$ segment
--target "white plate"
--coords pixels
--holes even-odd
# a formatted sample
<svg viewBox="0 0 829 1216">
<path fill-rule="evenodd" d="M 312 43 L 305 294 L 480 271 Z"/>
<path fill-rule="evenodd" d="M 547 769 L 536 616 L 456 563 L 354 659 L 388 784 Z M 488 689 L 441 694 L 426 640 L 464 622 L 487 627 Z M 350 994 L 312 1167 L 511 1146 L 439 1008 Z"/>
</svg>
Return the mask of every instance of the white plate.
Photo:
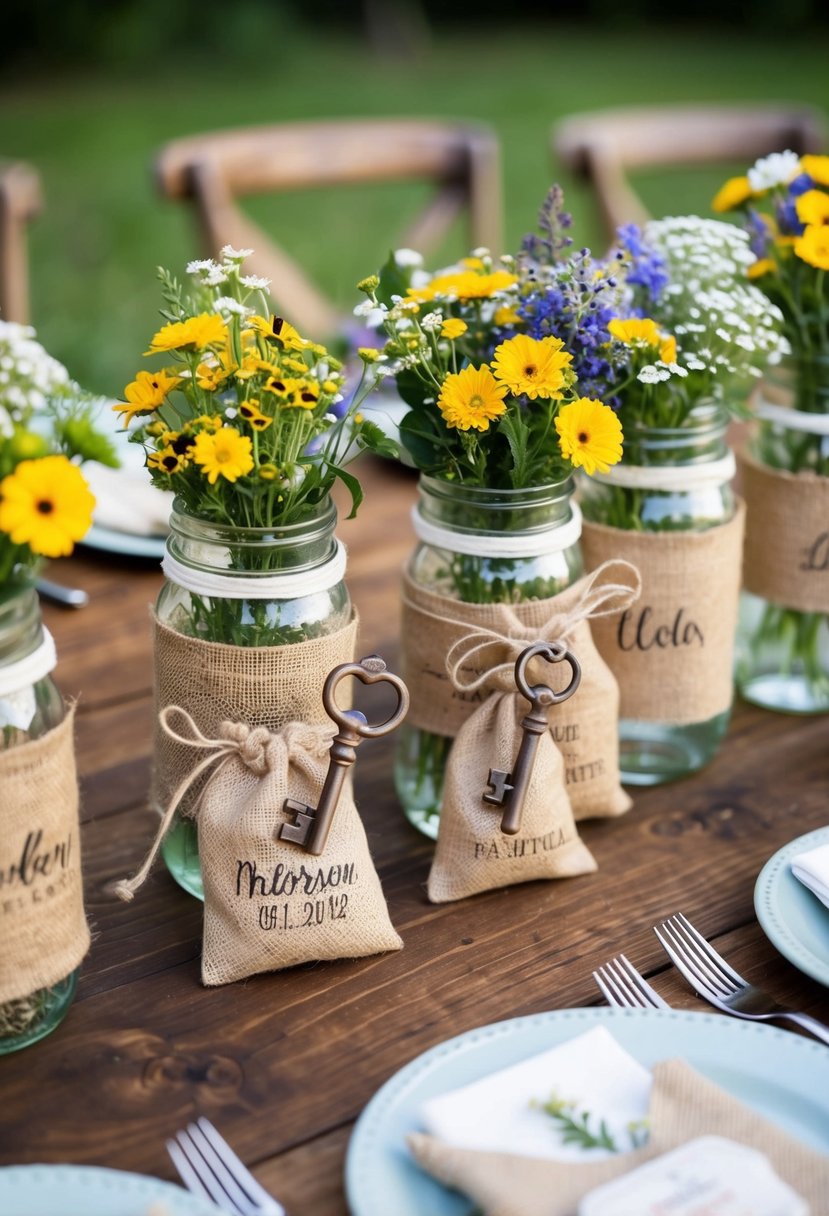
<svg viewBox="0 0 829 1216">
<path fill-rule="evenodd" d="M 152 1206 L 157 1205 L 166 1216 L 217 1216 L 217 1208 L 177 1186 L 151 1177 L 101 1167 L 41 1164 L 0 1168 L 0 1213 L 4 1216 L 148 1216 Z"/>
<path fill-rule="evenodd" d="M 829 987 L 829 911 L 811 891 L 795 877 L 791 870 L 791 860 L 796 855 L 829 843 L 829 825 L 791 841 L 771 857 L 759 874 L 754 890 L 754 904 L 758 920 L 766 935 L 779 952 L 800 970 L 825 985 Z"/>
</svg>

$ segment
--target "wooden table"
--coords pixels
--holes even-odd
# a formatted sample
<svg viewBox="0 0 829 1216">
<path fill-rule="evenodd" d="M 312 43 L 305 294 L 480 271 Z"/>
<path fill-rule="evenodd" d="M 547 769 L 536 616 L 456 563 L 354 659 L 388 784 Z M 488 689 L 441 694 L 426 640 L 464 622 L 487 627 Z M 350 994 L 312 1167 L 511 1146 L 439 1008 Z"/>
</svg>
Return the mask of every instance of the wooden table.
<svg viewBox="0 0 829 1216">
<path fill-rule="evenodd" d="M 40 1044 L 0 1061 L 0 1162 L 87 1162 L 173 1177 L 164 1138 L 199 1113 L 209 1116 L 293 1216 L 341 1216 L 346 1210 L 341 1181 L 344 1154 L 354 1120 L 379 1086 L 420 1051 L 471 1027 L 521 1014 L 599 1003 L 590 970 L 622 949 L 678 1008 L 703 1008 L 668 965 L 650 926 L 673 911 L 684 910 L 740 970 L 792 1005 L 829 1020 L 829 993 L 778 956 L 755 922 L 752 884 L 763 863 L 784 843 L 827 822 L 827 719 L 786 717 L 738 704 L 722 753 L 702 774 L 678 783 L 635 793 L 635 808 L 620 820 L 582 824 L 582 833 L 600 865 L 594 876 L 490 892 L 454 905 L 431 906 L 424 893 L 432 846 L 404 820 L 391 784 L 391 741 L 364 747 L 356 771 L 358 798 L 394 921 L 406 949 L 388 956 L 307 966 L 208 991 L 199 982 L 201 905 L 178 888 L 160 863 L 132 905 L 119 904 L 103 892 L 107 881 L 134 872 L 157 823 L 146 807 L 151 731 L 151 648 L 147 607 L 161 584 L 158 568 L 86 551 L 52 571 L 57 578 L 87 588 L 92 604 L 82 611 L 45 609 L 60 652 L 59 684 L 78 701 L 77 750 L 82 779 L 87 911 L 95 933 L 76 999 L 63 1026 Z M 380 651 L 393 665 L 398 655 L 397 571 L 413 543 L 407 516 L 416 488 L 410 475 L 369 460 L 362 470 L 368 497 L 359 520 L 341 523 L 340 534 L 349 546 L 349 583 L 362 617 L 361 653 Z"/>
</svg>

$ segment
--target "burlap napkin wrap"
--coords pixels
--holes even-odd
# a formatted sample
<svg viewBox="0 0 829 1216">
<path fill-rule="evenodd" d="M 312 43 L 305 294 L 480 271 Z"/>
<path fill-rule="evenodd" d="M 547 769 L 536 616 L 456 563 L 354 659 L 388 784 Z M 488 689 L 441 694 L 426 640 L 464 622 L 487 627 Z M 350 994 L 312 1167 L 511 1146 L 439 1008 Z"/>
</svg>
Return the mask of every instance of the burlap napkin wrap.
<svg viewBox="0 0 829 1216">
<path fill-rule="evenodd" d="M 77 781 L 73 741 L 74 708 L 68 711 L 63 722 L 44 736 L 0 752 L 0 789 L 2 793 L 2 832 L 0 836 L 0 923 L 3 927 L 0 948 L 0 1003 L 25 997 L 66 977 L 78 966 L 89 949 L 90 937 L 83 906 Z"/>
<path fill-rule="evenodd" d="M 403 676 L 412 695 L 408 723 L 442 736 L 455 737 L 492 691 L 513 689 L 512 666 L 523 648 L 537 640 L 565 640 L 580 660 L 583 680 L 577 694 L 551 714 L 551 738 L 562 754 L 565 780 L 574 818 L 617 816 L 630 808 L 631 801 L 620 785 L 618 749 L 618 716 L 619 690 L 614 676 L 594 645 L 590 627 L 600 613 L 617 613 L 636 600 L 638 578 L 627 562 L 611 562 L 555 597 L 510 604 L 468 604 L 425 590 L 404 573 L 402 593 Z M 563 663 L 561 669 L 541 662 L 531 669 L 531 676 L 560 691 L 569 680 L 569 668 Z M 483 778 L 494 763 L 490 758 L 483 766 Z M 625 581 L 603 583 L 612 576 Z M 468 640 L 473 644 L 464 655 L 463 648 Z"/>
<path fill-rule="evenodd" d="M 346 779 L 323 855 L 316 857 L 277 836 L 279 826 L 294 819 L 284 808 L 286 798 L 316 807 L 327 769 L 327 756 L 333 732 L 330 721 L 327 726 L 290 722 L 275 732 L 241 723 L 222 722 L 215 738 L 205 737 L 185 710 L 172 706 L 161 712 L 161 728 L 189 755 L 195 750 L 204 754 L 175 791 L 148 857 L 134 879 L 116 884 L 114 893 L 128 901 L 147 876 L 158 848 L 181 801 L 197 783 L 201 789 L 191 813 L 196 816 L 205 898 L 202 968 L 203 984 L 213 986 L 311 961 L 361 957 L 402 948 L 402 941 L 393 928 L 354 799 L 350 778 Z M 184 735 L 173 728 L 172 718 L 181 718 L 188 732 Z"/>
<path fill-rule="evenodd" d="M 743 582 L 747 590 L 775 604 L 807 613 L 829 613 L 829 478 L 808 471 L 795 474 L 766 466 L 744 449 L 738 455 L 742 489 L 747 509 L 743 572 Z"/>
<path fill-rule="evenodd" d="M 612 621 L 605 618 L 594 623 L 592 632 L 599 651 L 616 677 L 621 693 L 620 717 L 676 725 L 703 722 L 729 709 L 733 697 L 732 664 L 738 609 L 745 506 L 740 501 L 731 521 L 701 532 L 683 531 L 637 532 L 584 522 L 582 544 L 587 567 L 596 566 L 613 556 L 626 558 L 640 570 L 643 590 L 636 606 Z"/>
<path fill-rule="evenodd" d="M 283 646 L 245 647 L 204 641 L 183 635 L 165 625 L 153 613 L 154 635 L 154 703 L 155 725 L 151 801 L 160 815 L 168 805 L 182 778 L 190 769 L 191 757 L 184 747 L 161 728 L 159 715 L 167 705 L 179 705 L 191 715 L 205 736 L 215 737 L 222 721 L 251 722 L 275 730 L 291 721 L 329 723 L 320 697 L 324 678 L 336 665 L 353 660 L 358 626 L 357 614 L 346 627 L 323 637 Z M 200 789 L 197 783 L 184 797 L 179 808 L 182 815 L 190 817 Z"/>
<path fill-rule="evenodd" d="M 658 1063 L 653 1070 L 654 1081 L 649 1115 L 650 1135 L 648 1144 L 636 1152 L 594 1163 L 576 1164 L 454 1148 L 428 1135 L 409 1136 L 409 1144 L 419 1164 L 442 1183 L 467 1195 L 489 1216 L 576 1216 L 579 1201 L 591 1190 L 700 1135 L 720 1135 L 764 1152 L 781 1178 L 810 1203 L 813 1216 L 824 1216 L 829 1210 L 829 1158 L 810 1150 L 713 1084 L 679 1059 Z"/>
</svg>

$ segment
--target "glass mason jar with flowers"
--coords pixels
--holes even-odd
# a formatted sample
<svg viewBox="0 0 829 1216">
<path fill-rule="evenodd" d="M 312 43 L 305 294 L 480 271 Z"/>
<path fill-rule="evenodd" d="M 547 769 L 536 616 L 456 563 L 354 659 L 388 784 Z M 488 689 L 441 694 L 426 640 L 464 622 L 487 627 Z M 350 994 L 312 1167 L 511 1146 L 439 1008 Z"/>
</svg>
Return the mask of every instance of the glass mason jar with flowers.
<svg viewBox="0 0 829 1216">
<path fill-rule="evenodd" d="M 152 483 L 175 494 L 164 568 L 166 579 L 155 610 L 156 707 L 181 704 L 207 734 L 224 718 L 277 727 L 292 718 L 325 720 L 320 700 L 320 667 L 352 659 L 355 625 L 345 581 L 345 551 L 334 535 L 337 515 L 329 493 L 338 478 L 350 489 L 355 512 L 362 497 L 359 481 L 343 466 L 358 450 L 394 451 L 378 429 L 357 411 L 374 377 L 365 363 L 362 382 L 347 403 L 342 365 L 321 346 L 300 336 L 289 322 L 267 314 L 266 281 L 242 272 L 247 252 L 225 248 L 220 264 L 209 260 L 190 263 L 187 288 L 162 272 L 165 324 L 152 339 L 147 355 L 164 355 L 167 367 L 139 372 L 116 409 L 133 428 L 131 438 L 145 447 Z M 181 815 L 162 846 L 168 868 L 184 888 L 201 897 L 202 887 L 196 835 L 192 820 Z M 153 803 L 162 814 L 189 758 L 156 729 Z M 312 687 L 303 682 L 302 667 L 314 660 Z"/>
<path fill-rule="evenodd" d="M 386 341 L 377 363 L 384 374 L 393 375 L 409 410 L 401 424 L 401 443 L 421 473 L 419 503 L 412 516 L 418 542 L 404 575 L 403 665 L 412 697 L 408 721 L 401 731 L 396 764 L 396 787 L 408 820 L 427 835 L 437 837 L 444 780 L 458 724 L 469 708 L 447 679 L 447 659 L 439 633 L 441 604 L 523 606 L 551 600 L 581 576 L 580 515 L 572 502 L 574 469 L 606 469 L 621 457 L 622 434 L 617 416 L 599 401 L 583 394 L 572 352 L 558 336 L 530 337 L 516 331 L 522 284 L 541 268 L 529 251 L 496 265 L 487 250 L 477 250 L 461 264 L 429 277 L 420 272 L 413 278 L 392 259 L 379 275 L 361 283 L 372 309 L 382 314 Z"/>
<path fill-rule="evenodd" d="M 819 713 L 829 709 L 829 377 L 829 156 L 799 156 L 788 150 L 759 160 L 744 176 L 728 180 L 713 201 L 715 211 L 739 210 L 756 258 L 748 268 L 748 276 L 780 310 L 790 353 L 783 363 L 769 371 L 759 388 L 756 433 L 740 460 L 748 507 L 744 594 L 737 679 L 743 697 L 766 708 L 796 713 Z"/>
</svg>

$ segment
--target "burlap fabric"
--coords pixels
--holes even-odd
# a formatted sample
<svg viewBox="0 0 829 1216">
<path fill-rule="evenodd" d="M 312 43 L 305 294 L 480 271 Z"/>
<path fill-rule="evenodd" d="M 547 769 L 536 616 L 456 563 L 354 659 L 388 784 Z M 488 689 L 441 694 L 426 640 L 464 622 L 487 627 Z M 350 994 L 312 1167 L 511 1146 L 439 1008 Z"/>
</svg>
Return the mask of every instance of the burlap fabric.
<svg viewBox="0 0 829 1216">
<path fill-rule="evenodd" d="M 333 667 L 353 660 L 358 626 L 357 615 L 346 627 L 330 635 L 290 645 L 266 647 L 245 647 L 209 642 L 185 636 L 163 624 L 154 613 L 154 683 L 155 725 L 151 802 L 160 815 L 168 805 L 183 776 L 189 771 L 192 759 L 184 747 L 161 729 L 159 715 L 167 705 L 177 705 L 188 711 L 204 734 L 214 738 L 223 720 L 247 722 L 276 730 L 290 721 L 326 724 L 329 720 L 320 699 L 324 678 Z M 200 789 L 197 783 L 182 800 L 179 813 L 190 817 Z"/>
<path fill-rule="evenodd" d="M 764 465 L 744 449 L 738 453 L 742 489 L 747 509 L 743 572 L 744 585 L 747 590 L 775 604 L 807 613 L 829 613 L 829 478 L 811 472 L 791 473 Z"/>
<path fill-rule="evenodd" d="M 564 758 L 564 775 L 574 818 L 617 816 L 630 808 L 632 802 L 620 785 L 618 741 L 619 690 L 616 680 L 595 646 L 591 632 L 600 613 L 617 613 L 634 602 L 638 593 L 638 576 L 628 563 L 613 561 L 554 597 L 511 604 L 467 604 L 420 588 L 406 573 L 403 580 L 402 673 L 411 694 L 408 723 L 439 735 L 454 737 L 495 687 L 510 688 L 511 674 L 502 673 L 491 687 L 479 683 L 493 667 L 513 663 L 525 647 L 535 640 L 565 640 L 581 662 L 582 680 L 578 693 L 551 714 L 551 736 Z M 531 680 L 541 680 L 560 692 L 570 679 L 567 664 L 551 667 L 542 661 L 530 669 Z"/>
<path fill-rule="evenodd" d="M 297 844 L 278 839 L 279 825 L 295 821 L 284 805 L 286 798 L 316 807 L 325 776 L 333 727 L 292 722 L 273 733 L 264 727 L 223 721 L 215 739 L 203 737 L 190 716 L 177 707 L 170 707 L 161 715 L 161 726 L 186 752 L 201 751 L 204 755 L 175 793 L 150 854 L 136 878 L 116 886 L 115 893 L 128 901 L 145 878 L 164 833 L 189 786 L 204 776 L 196 811 L 205 900 L 202 966 L 203 984 L 213 986 L 311 961 L 362 957 L 402 948 L 403 942 L 393 928 L 354 799 L 350 778 L 346 780 L 323 854 L 313 857 Z M 184 722 L 186 734 L 178 733 L 172 722 Z"/>
<path fill-rule="evenodd" d="M 732 664 L 738 609 L 745 508 L 739 501 L 734 517 L 725 524 L 703 531 L 636 532 L 585 522 L 581 539 L 587 567 L 596 566 L 613 556 L 626 558 L 640 570 L 643 590 L 636 606 L 612 621 L 606 618 L 593 622 L 593 635 L 599 651 L 616 677 L 621 693 L 620 716 L 625 718 L 679 725 L 706 721 L 730 708 L 733 693 Z"/>
<path fill-rule="evenodd" d="M 829 1158 L 809 1149 L 714 1085 L 679 1059 L 658 1063 L 653 1070 L 654 1079 L 649 1116 L 650 1136 L 648 1144 L 636 1152 L 594 1163 L 555 1162 L 507 1154 L 496 1154 L 453 1148 L 432 1137 L 417 1134 L 408 1139 L 418 1163 L 441 1182 L 470 1196 L 487 1216 L 577 1216 L 578 1202 L 591 1190 L 676 1147 L 702 1135 L 720 1135 L 764 1152 L 781 1178 L 810 1203 L 813 1216 L 824 1216 L 829 1210 Z"/>
<path fill-rule="evenodd" d="M 74 709 L 70 709 L 62 723 L 40 738 L 0 751 L 0 789 L 2 793 L 2 832 L 0 836 L 0 1003 L 21 998 L 61 981 L 77 967 L 89 949 L 90 935 L 84 914 L 79 831 L 78 796 L 73 739 Z"/>
</svg>

